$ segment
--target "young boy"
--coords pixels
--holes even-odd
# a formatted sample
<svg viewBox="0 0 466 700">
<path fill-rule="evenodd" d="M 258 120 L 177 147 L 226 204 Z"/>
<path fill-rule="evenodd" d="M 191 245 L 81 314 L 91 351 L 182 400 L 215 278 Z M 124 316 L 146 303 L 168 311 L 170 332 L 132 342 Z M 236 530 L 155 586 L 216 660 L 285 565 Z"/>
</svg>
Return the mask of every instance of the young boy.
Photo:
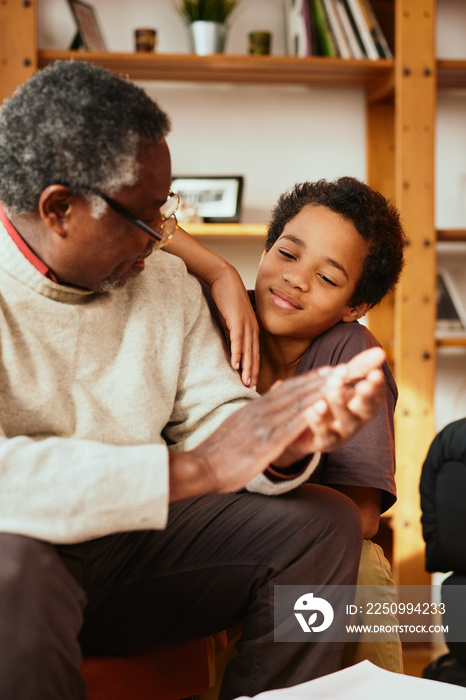
<svg viewBox="0 0 466 700">
<path fill-rule="evenodd" d="M 332 182 L 324 180 L 299 184 L 281 196 L 273 210 L 255 287 L 250 296 L 259 326 L 260 361 L 257 389 L 262 394 L 275 382 L 316 367 L 344 362 L 366 348 L 379 345 L 374 336 L 358 320 L 396 286 L 403 266 L 403 252 L 406 241 L 398 211 L 382 195 L 355 178 L 344 177 Z M 359 584 L 392 585 L 390 569 L 381 549 L 369 541 L 378 531 L 380 515 L 396 501 L 393 415 L 397 398 L 397 388 L 390 369 L 385 362 L 386 398 L 375 418 L 345 446 L 331 454 L 324 455 L 310 480 L 336 489 L 346 494 L 358 505 L 361 513 L 365 541 L 361 562 Z M 360 644 L 347 646 L 345 665 L 367 658 L 391 670 L 401 670 L 400 644 L 370 644 L 369 650 Z M 202 279 L 212 279 L 213 260 L 203 266 L 202 255 L 196 257 L 195 271 Z M 233 297 L 224 292 L 220 315 L 231 314 L 227 300 Z M 177 250 L 192 270 L 188 244 L 185 250 Z M 178 246 L 184 249 L 184 242 L 179 238 Z M 202 266 L 211 268 L 208 276 Z"/>
<path fill-rule="evenodd" d="M 370 331 L 356 321 L 395 287 L 402 268 L 405 239 L 398 212 L 384 197 L 356 179 L 345 177 L 333 182 L 322 181 L 296 185 L 292 191 L 281 196 L 272 213 L 264 252 L 258 272 L 253 300 L 260 329 L 261 361 L 258 384 L 259 393 L 263 393 L 276 381 L 321 365 L 335 365 L 378 343 Z M 377 531 L 380 511 L 386 510 L 395 501 L 393 431 L 393 413 L 397 396 L 396 385 L 386 363 L 384 369 L 387 385 L 386 404 L 373 421 L 346 447 L 322 460 L 319 480 L 345 492 L 357 502 L 361 510 L 365 537 L 372 537 Z"/>
</svg>

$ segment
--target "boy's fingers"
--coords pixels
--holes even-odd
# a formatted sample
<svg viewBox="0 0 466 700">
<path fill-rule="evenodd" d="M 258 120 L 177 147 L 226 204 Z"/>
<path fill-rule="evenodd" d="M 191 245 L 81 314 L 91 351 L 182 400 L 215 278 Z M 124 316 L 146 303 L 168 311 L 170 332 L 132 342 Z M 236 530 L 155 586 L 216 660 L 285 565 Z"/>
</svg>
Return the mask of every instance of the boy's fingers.
<svg viewBox="0 0 466 700">
<path fill-rule="evenodd" d="M 380 367 L 383 363 L 386 357 L 382 348 L 374 347 L 360 353 L 353 358 L 345 365 L 337 366 L 336 371 L 339 371 L 346 380 L 351 382 L 364 377 L 372 370 Z"/>
<path fill-rule="evenodd" d="M 232 334 L 230 334 L 230 347 L 231 361 L 231 365 L 235 370 L 239 370 L 241 365 L 242 357 L 242 338 Z"/>
<path fill-rule="evenodd" d="M 246 325 L 243 330 L 241 353 L 241 378 L 244 385 L 248 387 L 252 387 L 251 380 L 252 363 L 251 340 L 249 329 Z"/>
<path fill-rule="evenodd" d="M 344 439 L 348 437 L 373 417 L 377 408 L 385 393 L 385 384 L 383 372 L 379 369 L 369 372 L 368 377 L 358 382 L 354 388 L 332 389 L 326 392 L 326 398 L 329 409 L 333 416 L 332 429 Z"/>
<path fill-rule="evenodd" d="M 254 330 L 252 332 L 247 326 L 238 334 L 230 332 L 230 344 L 231 364 L 234 369 L 239 370 L 241 367 L 241 379 L 244 385 L 255 390 L 257 386 L 259 370 L 259 333 Z"/>
<path fill-rule="evenodd" d="M 258 381 L 260 362 L 259 337 L 259 331 L 252 330 L 249 340 L 245 341 L 245 348 L 246 352 L 249 352 L 249 374 L 250 380 L 249 387 L 256 390 Z"/>
<path fill-rule="evenodd" d="M 364 420 L 368 420 L 373 414 L 373 407 L 381 401 L 385 393 L 385 382 L 383 374 L 381 370 L 374 370 L 368 374 L 366 379 L 359 382 L 355 387 L 355 394 L 348 404 L 349 409 L 360 416 Z"/>
</svg>

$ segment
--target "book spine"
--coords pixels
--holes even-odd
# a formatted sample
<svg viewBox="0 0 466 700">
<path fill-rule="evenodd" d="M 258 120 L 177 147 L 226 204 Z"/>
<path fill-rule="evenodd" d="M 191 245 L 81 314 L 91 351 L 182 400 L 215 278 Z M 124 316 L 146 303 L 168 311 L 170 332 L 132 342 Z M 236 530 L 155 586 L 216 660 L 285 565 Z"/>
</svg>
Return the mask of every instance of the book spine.
<svg viewBox="0 0 466 700">
<path fill-rule="evenodd" d="M 324 5 L 327 16 L 335 41 L 339 56 L 344 59 L 348 59 L 352 57 L 351 51 L 344 33 L 338 16 L 335 7 L 334 0 L 323 0 Z"/>
<path fill-rule="evenodd" d="M 311 20 L 311 11 L 309 3 L 309 0 L 302 0 L 302 7 L 301 12 L 303 24 L 305 25 L 307 44 L 307 51 L 306 55 L 309 56 L 316 54 L 316 40 L 315 36 L 313 36 Z"/>
<path fill-rule="evenodd" d="M 331 57 L 336 57 L 338 53 L 336 47 L 326 15 L 322 0 L 313 0 L 314 15 L 315 19 L 317 32 L 323 55 Z"/>
<path fill-rule="evenodd" d="M 341 0 L 335 0 L 335 8 L 340 20 L 342 28 L 346 36 L 350 49 L 353 58 L 360 59 L 365 57 L 361 49 L 354 32 L 344 4 Z"/>
<path fill-rule="evenodd" d="M 313 10 L 313 0 L 306 0 L 308 9 L 309 17 L 309 27 L 310 39 L 312 50 L 312 55 L 319 55 L 319 42 L 316 25 L 315 14 Z"/>
<path fill-rule="evenodd" d="M 365 19 L 359 0 L 347 0 L 349 8 L 352 13 L 354 21 L 356 25 L 362 42 L 364 46 L 368 59 L 375 60 L 379 59 L 379 54 Z"/>
<path fill-rule="evenodd" d="M 393 54 L 390 48 L 370 3 L 369 0 L 361 0 L 362 5 L 369 28 L 380 55 L 383 58 L 393 58 Z"/>
<path fill-rule="evenodd" d="M 355 38 L 358 44 L 363 58 L 367 58 L 367 53 L 365 47 L 359 34 L 358 28 L 356 24 L 351 11 L 347 0 L 341 0 L 352 28 Z"/>
</svg>

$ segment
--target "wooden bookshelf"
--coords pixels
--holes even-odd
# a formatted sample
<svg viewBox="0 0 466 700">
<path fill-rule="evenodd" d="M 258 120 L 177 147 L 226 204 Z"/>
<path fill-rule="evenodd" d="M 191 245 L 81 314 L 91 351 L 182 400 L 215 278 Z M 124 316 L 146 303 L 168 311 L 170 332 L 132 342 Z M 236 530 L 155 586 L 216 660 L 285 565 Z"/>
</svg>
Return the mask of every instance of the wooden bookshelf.
<svg viewBox="0 0 466 700">
<path fill-rule="evenodd" d="M 437 67 L 435 55 L 436 0 L 396 0 L 394 6 L 395 50 L 395 99 L 391 121 L 389 107 L 379 117 L 380 133 L 375 143 L 381 153 L 374 167 L 376 176 L 369 181 L 376 186 L 380 180 L 384 194 L 393 197 L 400 211 L 410 243 L 406 250 L 406 264 L 395 294 L 393 314 L 395 375 L 399 392 L 395 421 L 398 502 L 393 510 L 393 525 L 394 575 L 399 584 L 428 584 L 431 578 L 425 573 L 424 554 L 425 550 L 420 523 L 419 482 L 423 459 L 435 433 L 434 398 L 435 378 L 436 259 L 434 212 L 435 177 L 434 173 Z M 389 168 L 392 175 L 391 181 L 386 179 L 384 171 Z M 422 269 L 422 285 L 418 278 Z"/>
<path fill-rule="evenodd" d="M 198 56 L 190 53 L 178 54 L 140 54 L 125 52 L 102 52 L 59 50 L 42 50 L 37 53 L 38 67 L 43 67 L 57 60 L 69 59 L 86 61 L 100 65 L 113 72 L 124 74 L 135 80 L 142 80 L 288 84 L 332 87 L 363 88 L 376 97 L 391 97 L 394 92 L 394 60 L 378 61 L 316 57 L 302 58 L 283 56 L 257 56 L 218 54 L 210 56 Z M 442 60 L 436 61 L 438 89 L 453 89 L 466 88 L 466 60 Z"/>
</svg>

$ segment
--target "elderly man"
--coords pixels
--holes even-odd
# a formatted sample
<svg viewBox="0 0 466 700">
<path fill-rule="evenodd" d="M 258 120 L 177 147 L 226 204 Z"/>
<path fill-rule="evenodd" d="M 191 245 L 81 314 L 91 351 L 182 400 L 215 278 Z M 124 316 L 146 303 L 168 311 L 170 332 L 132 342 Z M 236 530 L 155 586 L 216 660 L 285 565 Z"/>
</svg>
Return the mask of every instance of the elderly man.
<svg viewBox="0 0 466 700">
<path fill-rule="evenodd" d="M 361 527 L 356 509 L 345 496 L 320 486 L 296 487 L 307 478 L 321 451 L 336 449 L 372 416 L 383 391 L 381 350 L 337 370 L 315 372 L 287 381 L 260 398 L 243 386 L 228 362 L 198 284 L 177 258 L 156 249 L 174 233 L 177 198 L 170 191 L 170 155 L 164 138 L 170 126 L 166 114 L 135 85 L 87 64 L 61 62 L 33 76 L 0 110 L 0 341 L 1 345 L 0 466 L 0 696 L 2 700 L 85 699 L 86 685 L 80 673 L 80 650 L 97 653 L 133 651 L 218 632 L 243 620 L 243 632 L 238 655 L 226 672 L 221 694 L 228 698 L 301 682 L 339 668 L 341 650 L 338 644 L 273 643 L 272 613 L 274 584 L 355 584 L 361 544 Z M 289 495 L 272 499 L 264 496 L 293 489 Z M 350 382 L 363 374 L 368 377 L 351 390 Z"/>
</svg>

